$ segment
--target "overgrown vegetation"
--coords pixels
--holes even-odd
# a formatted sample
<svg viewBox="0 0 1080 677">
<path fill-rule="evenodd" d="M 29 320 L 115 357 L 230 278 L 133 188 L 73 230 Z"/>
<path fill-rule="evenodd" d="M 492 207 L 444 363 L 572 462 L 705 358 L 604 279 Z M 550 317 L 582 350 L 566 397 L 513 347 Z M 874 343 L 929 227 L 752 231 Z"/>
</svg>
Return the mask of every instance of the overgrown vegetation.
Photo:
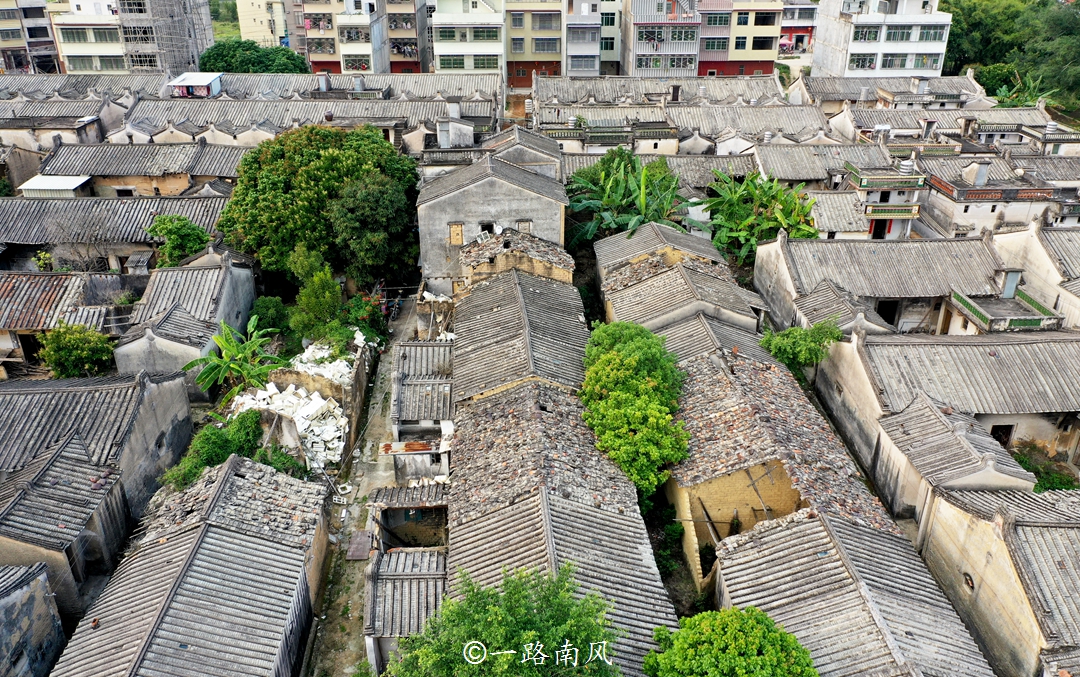
<svg viewBox="0 0 1080 677">
<path fill-rule="evenodd" d="M 661 576 L 668 576 L 683 564 L 682 541 L 685 531 L 683 524 L 676 521 L 676 509 L 672 506 L 668 505 L 661 508 L 662 532 L 659 540 L 654 549 L 654 554 L 657 566 Z"/>
<path fill-rule="evenodd" d="M 288 312 L 280 297 L 272 296 L 258 297 L 253 304 L 252 314 L 258 318 L 256 330 L 272 330 L 281 331 L 288 327 Z"/>
<path fill-rule="evenodd" d="M 644 658 L 644 672 L 651 677 L 748 677 L 818 677 L 809 652 L 796 638 L 779 627 L 764 613 L 752 606 L 741 610 L 735 608 L 705 612 L 679 620 L 679 629 L 673 633 L 668 627 L 657 627 L 654 636 L 660 651 L 652 651 Z"/>
<path fill-rule="evenodd" d="M 289 257 L 299 244 L 331 267 L 363 283 L 412 268 L 419 245 L 414 224 L 417 176 L 415 160 L 403 155 L 374 128 L 367 126 L 350 131 L 322 126 L 309 125 L 285 133 L 263 143 L 243 157 L 234 193 L 218 225 L 232 244 L 255 256 L 266 271 L 295 271 Z M 306 278 L 297 276 L 295 280 L 302 283 Z"/>
<path fill-rule="evenodd" d="M 940 9 L 953 15 L 945 57 L 944 74 L 961 74 L 969 67 L 975 67 L 977 79 L 993 97 L 1005 86 L 1010 92 L 1005 97 L 1007 105 L 1019 105 L 1011 92 L 1018 84 L 1025 90 L 1024 99 L 1032 104 L 1039 97 L 1031 98 L 1032 89 L 1044 88 L 1055 101 L 1070 110 L 1080 107 L 1080 61 L 1075 56 L 1080 53 L 1080 8 L 1074 3 L 1063 3 L 1052 0 L 942 0 Z M 1028 87 L 1029 83 L 1038 83 L 1035 88 Z"/>
<path fill-rule="evenodd" d="M 595 326 L 587 346 L 585 359 L 586 375 L 580 394 L 585 408 L 584 419 L 597 436 L 597 448 L 606 453 L 621 468 L 644 495 L 650 496 L 669 476 L 667 467 L 686 458 L 688 435 L 674 418 L 684 374 L 677 368 L 675 355 L 666 350 L 663 339 L 637 324 L 619 322 Z"/>
<path fill-rule="evenodd" d="M 716 181 L 710 185 L 716 196 L 704 201 L 703 207 L 710 213 L 714 245 L 721 251 L 733 257 L 739 264 L 753 263 L 758 243 L 776 238 L 782 228 L 790 238 L 818 238 L 818 233 L 809 216 L 814 200 L 804 200 L 803 183 L 791 189 L 785 187 L 776 179 L 752 172 L 741 183 L 715 169 Z"/>
<path fill-rule="evenodd" d="M 686 200 L 677 194 L 678 180 L 662 158 L 643 166 L 640 160 L 624 147 L 609 150 L 601 160 L 592 166 L 579 170 L 572 175 L 569 188 L 571 212 L 584 215 L 589 220 L 573 225 L 570 245 L 622 232 L 633 233 L 640 225 L 654 221 L 680 229 L 677 212 Z"/>
<path fill-rule="evenodd" d="M 843 335 L 835 320 L 830 319 L 814 324 L 808 329 L 799 326 L 790 328 L 776 334 L 770 329 L 766 329 L 764 336 L 759 344 L 774 357 L 787 366 L 797 377 L 801 377 L 803 368 L 818 365 L 828 354 L 830 345 L 842 339 Z"/>
<path fill-rule="evenodd" d="M 178 464 L 166 471 L 160 481 L 177 491 L 185 489 L 198 479 L 204 468 L 217 466 L 224 462 L 233 454 L 252 459 L 298 478 L 307 478 L 307 470 L 302 464 L 276 446 L 266 450 L 262 445 L 263 431 L 260 424 L 260 411 L 248 410 L 232 418 L 221 427 L 212 424 L 204 427 L 194 436 L 187 451 Z"/>
<path fill-rule="evenodd" d="M 284 46 L 263 47 L 253 40 L 231 39 L 217 42 L 201 54 L 199 60 L 199 67 L 202 72 L 251 73 L 293 73 L 300 74 L 311 72 L 303 56 Z"/>
<path fill-rule="evenodd" d="M 152 225 L 146 229 L 148 234 L 155 237 L 164 238 L 164 243 L 158 249 L 158 260 L 157 267 L 175 267 L 184 259 L 200 252 L 206 246 L 210 239 L 205 230 L 186 217 L 179 215 L 159 215 L 154 218 Z"/>
<path fill-rule="evenodd" d="M 266 347 L 271 341 L 270 335 L 274 331 L 268 329 L 258 330 L 258 316 L 252 315 L 247 324 L 246 335 L 221 320 L 219 333 L 212 338 L 220 351 L 193 360 L 182 368 L 186 371 L 201 367 L 195 381 L 204 391 L 226 383 L 230 388 L 221 401 L 222 406 L 247 387 L 262 387 L 266 385 L 270 372 L 286 363 L 283 359 L 266 352 Z"/>
<path fill-rule="evenodd" d="M 97 375 L 111 369 L 113 357 L 113 344 L 107 336 L 80 324 L 68 324 L 60 319 L 57 327 L 47 332 L 39 338 L 41 346 L 37 356 L 50 370 L 53 378 L 71 378 Z"/>
<path fill-rule="evenodd" d="M 388 666 L 386 676 L 395 677 L 525 677 L 566 673 L 575 675 L 612 676 L 619 674 L 618 668 L 609 663 L 614 654 L 612 646 L 616 636 L 608 616 L 610 604 L 594 592 L 579 597 L 571 565 L 563 565 L 555 575 L 532 572 L 504 573 L 501 586 L 481 587 L 462 574 L 459 598 L 447 597 L 438 614 L 429 619 L 422 632 L 400 639 L 398 658 Z M 593 652 L 602 650 L 604 659 L 596 658 Z M 572 663 L 560 661 L 560 656 L 573 659 Z M 482 641 L 486 652 L 475 645 Z M 546 656 L 542 661 L 536 651 Z M 472 663 L 483 655 L 482 662 Z M 515 652 L 497 655 L 493 652 Z"/>
<path fill-rule="evenodd" d="M 1073 474 L 1059 471 L 1053 462 L 1049 462 L 1047 450 L 1032 439 L 1018 440 L 1013 449 L 1013 456 L 1021 467 L 1036 476 L 1037 480 L 1034 491 L 1038 493 L 1054 490 L 1069 490 L 1078 488 L 1078 480 Z"/>
</svg>

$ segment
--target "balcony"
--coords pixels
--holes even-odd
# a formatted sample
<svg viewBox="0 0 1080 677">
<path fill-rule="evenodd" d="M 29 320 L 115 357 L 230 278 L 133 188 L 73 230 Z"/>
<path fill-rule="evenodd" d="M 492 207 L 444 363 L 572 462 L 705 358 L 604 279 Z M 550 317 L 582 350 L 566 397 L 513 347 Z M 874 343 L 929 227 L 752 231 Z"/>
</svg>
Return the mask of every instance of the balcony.
<svg viewBox="0 0 1080 677">
<path fill-rule="evenodd" d="M 951 295 L 951 307 L 974 324 L 983 332 L 1046 330 L 1056 330 L 1061 328 L 1063 317 L 1054 313 L 1036 301 L 1021 289 L 1017 289 L 1015 298 L 985 297 L 974 299 L 954 290 Z"/>
<path fill-rule="evenodd" d="M 698 53 L 698 40 L 692 41 L 664 41 L 660 42 L 648 41 L 639 41 L 635 42 L 635 53 L 642 56 L 659 55 L 689 55 Z"/>
<path fill-rule="evenodd" d="M 873 170 L 869 170 L 865 173 L 850 163 L 845 161 L 845 168 L 850 174 L 850 179 L 855 187 L 868 190 L 881 189 L 910 189 L 921 188 L 925 186 L 926 176 L 922 175 L 903 175 L 895 171 L 872 174 Z"/>
<path fill-rule="evenodd" d="M 917 203 L 873 203 L 865 205 L 865 214 L 873 218 L 910 219 L 917 218 L 920 213 L 920 205 Z"/>
<path fill-rule="evenodd" d="M 564 20 L 567 26 L 595 26 L 599 27 L 601 23 L 601 17 L 600 13 L 586 15 L 578 14 L 564 14 Z"/>
</svg>

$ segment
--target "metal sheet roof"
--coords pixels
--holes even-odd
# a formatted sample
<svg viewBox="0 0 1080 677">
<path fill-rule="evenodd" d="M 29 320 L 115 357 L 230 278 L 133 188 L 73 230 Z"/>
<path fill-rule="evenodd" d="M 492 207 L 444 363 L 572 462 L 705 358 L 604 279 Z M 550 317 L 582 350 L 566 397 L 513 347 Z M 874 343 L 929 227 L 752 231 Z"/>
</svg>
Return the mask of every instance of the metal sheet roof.
<svg viewBox="0 0 1080 677">
<path fill-rule="evenodd" d="M 440 421 L 453 419 L 453 358 L 452 354 L 453 346 L 452 342 L 403 342 L 395 345 L 393 351 L 394 371 L 391 398 L 391 419 L 399 421 Z"/>
<path fill-rule="evenodd" d="M 904 408 L 920 390 L 937 400 L 973 414 L 1014 414 L 1080 412 L 1080 392 L 1075 385 L 1080 382 L 1080 333 L 1047 331 L 1030 333 L 998 333 L 975 336 L 867 336 L 862 347 L 871 375 L 879 390 L 879 397 L 886 410 L 898 411 Z"/>
<path fill-rule="evenodd" d="M 30 190 L 69 190 L 73 191 L 88 181 L 91 177 L 88 175 L 46 175 L 38 174 L 16 188 L 21 191 Z"/>
<path fill-rule="evenodd" d="M 70 311 L 81 305 L 85 299 L 86 280 L 82 275 L 62 273 L 29 273 L 0 271 L 0 330 L 43 330 L 52 328 Z"/>
<path fill-rule="evenodd" d="M 970 296 L 987 296 L 999 293 L 994 277 L 1004 266 L 990 244 L 981 239 L 911 240 L 863 240 L 785 239 L 782 247 L 785 259 L 800 294 L 811 292 L 823 279 L 831 280 L 856 296 L 879 298 L 920 298 L 946 296 L 954 290 Z"/>
</svg>

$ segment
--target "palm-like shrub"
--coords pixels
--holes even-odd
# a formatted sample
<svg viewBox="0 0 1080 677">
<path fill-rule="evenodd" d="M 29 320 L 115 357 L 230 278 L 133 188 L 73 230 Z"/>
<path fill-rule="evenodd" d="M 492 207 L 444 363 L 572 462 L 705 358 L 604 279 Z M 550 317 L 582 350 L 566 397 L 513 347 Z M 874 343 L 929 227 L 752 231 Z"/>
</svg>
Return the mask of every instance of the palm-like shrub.
<svg viewBox="0 0 1080 677">
<path fill-rule="evenodd" d="M 257 329 L 259 316 L 253 315 L 248 322 L 246 335 L 221 320 L 219 333 L 212 338 L 219 349 L 219 354 L 211 354 L 192 361 L 183 367 L 185 371 L 202 367 L 195 381 L 205 391 L 216 385 L 228 384 L 230 389 L 222 400 L 222 406 L 247 387 L 261 387 L 266 385 L 270 372 L 287 362 L 265 351 L 265 347 L 272 340 L 269 335 L 276 332 L 272 329 Z"/>
</svg>

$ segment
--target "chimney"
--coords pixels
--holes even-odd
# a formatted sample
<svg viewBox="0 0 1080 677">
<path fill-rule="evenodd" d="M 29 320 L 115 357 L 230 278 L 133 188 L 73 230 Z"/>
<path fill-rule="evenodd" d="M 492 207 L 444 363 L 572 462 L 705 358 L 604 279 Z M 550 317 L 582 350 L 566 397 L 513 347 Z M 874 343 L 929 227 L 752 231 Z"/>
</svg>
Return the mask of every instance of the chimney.
<svg viewBox="0 0 1080 677">
<path fill-rule="evenodd" d="M 331 90 L 330 83 L 330 79 L 329 74 L 324 72 L 318 75 L 318 83 L 320 92 L 327 92 Z"/>
<path fill-rule="evenodd" d="M 936 126 L 938 121 L 933 119 L 920 119 L 921 133 L 920 139 L 931 139 Z"/>
<path fill-rule="evenodd" d="M 681 86 L 677 84 L 673 84 L 671 88 L 671 102 L 679 102 L 679 98 L 680 94 Z"/>
<path fill-rule="evenodd" d="M 707 89 L 705 85 L 698 85 L 698 96 L 703 99 L 707 99 Z"/>
<path fill-rule="evenodd" d="M 961 173 L 964 180 L 973 186 L 980 187 L 986 185 L 988 169 L 990 164 L 990 160 L 982 159 L 984 160 L 975 160 L 964 167 Z"/>
<path fill-rule="evenodd" d="M 749 103 L 750 106 L 756 106 L 758 102 L 759 101 L 755 98 L 752 98 Z"/>
<path fill-rule="evenodd" d="M 927 93 L 928 89 L 929 79 L 925 78 L 919 78 L 917 81 L 917 88 L 916 93 L 922 95 Z"/>
<path fill-rule="evenodd" d="M 331 122 L 334 118 L 334 114 L 332 110 L 327 110 L 324 114 L 324 118 L 326 122 Z"/>
<path fill-rule="evenodd" d="M 891 126 L 887 124 L 881 124 L 879 125 L 875 125 L 873 132 L 875 138 L 880 141 L 887 141 L 891 135 Z"/>
<path fill-rule="evenodd" d="M 913 175 L 914 169 L 914 164 L 912 160 L 908 159 L 901 161 L 898 170 L 900 174 L 905 176 L 909 176 Z"/>
<path fill-rule="evenodd" d="M 774 135 L 772 131 L 766 131 L 763 136 L 763 143 L 767 144 L 771 143 L 772 139 L 773 139 Z"/>
<path fill-rule="evenodd" d="M 460 100 L 447 100 L 447 113 L 448 117 L 461 119 L 461 109 Z"/>
<path fill-rule="evenodd" d="M 971 138 L 974 131 L 976 120 L 975 116 L 966 116 L 961 119 L 961 136 L 964 138 Z"/>
<path fill-rule="evenodd" d="M 858 102 L 864 102 L 868 100 L 869 96 L 869 86 L 861 86 L 860 91 Z"/>
<path fill-rule="evenodd" d="M 354 83 L 354 91 L 365 91 L 366 87 L 365 79 L 363 75 L 357 75 L 353 77 Z"/>
<path fill-rule="evenodd" d="M 1005 277 L 1002 294 L 1002 298 L 1010 299 L 1015 297 L 1015 293 L 1021 277 L 1022 270 L 1018 269 L 1005 269 Z"/>
</svg>

